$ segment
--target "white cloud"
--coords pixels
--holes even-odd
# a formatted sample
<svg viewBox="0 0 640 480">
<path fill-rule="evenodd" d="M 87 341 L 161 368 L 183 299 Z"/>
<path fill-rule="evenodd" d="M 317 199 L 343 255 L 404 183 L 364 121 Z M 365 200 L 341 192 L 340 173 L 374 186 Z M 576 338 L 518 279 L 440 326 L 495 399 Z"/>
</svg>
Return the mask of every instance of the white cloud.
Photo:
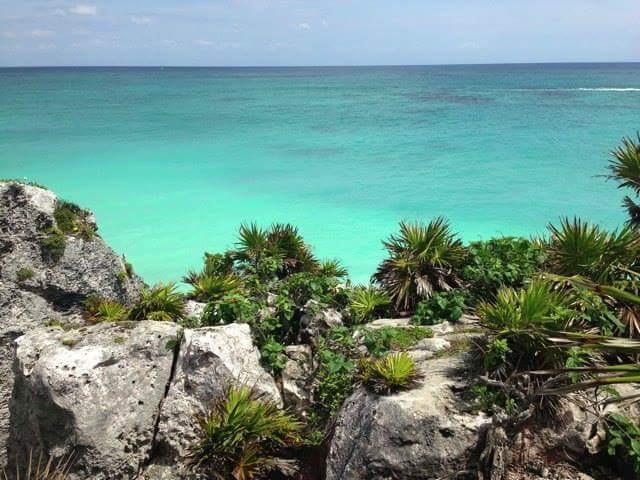
<svg viewBox="0 0 640 480">
<path fill-rule="evenodd" d="M 7 32 L 3 32 L 2 35 L 3 37 L 8 39 L 12 39 L 16 38 L 16 34 L 12 32 L 8 31 Z"/>
<path fill-rule="evenodd" d="M 210 46 L 214 43 L 208 40 L 198 39 L 193 42 L 197 45 L 204 46 Z"/>
<path fill-rule="evenodd" d="M 152 19 L 148 17 L 142 17 L 132 16 L 130 20 L 131 20 L 131 22 L 135 24 L 142 25 L 150 24 L 152 23 Z"/>
<path fill-rule="evenodd" d="M 55 49 L 56 47 L 56 45 L 52 43 L 48 43 L 44 44 L 41 44 L 37 45 L 37 49 L 40 50 L 48 50 Z"/>
<path fill-rule="evenodd" d="M 94 5 L 81 4 L 77 4 L 69 9 L 69 12 L 78 15 L 82 15 L 93 16 L 97 15 L 97 7 Z"/>
<path fill-rule="evenodd" d="M 310 30 L 311 28 L 311 26 L 307 23 L 301 23 L 297 25 L 297 28 L 301 30 Z"/>
<path fill-rule="evenodd" d="M 91 38 L 93 39 L 88 39 L 84 41 L 82 41 L 74 42 L 70 45 L 75 48 L 96 47 L 105 45 L 107 43 L 103 40 L 98 38 Z"/>
<path fill-rule="evenodd" d="M 55 16 L 66 16 L 67 14 L 67 12 L 63 9 L 60 8 L 56 9 L 51 13 Z"/>
<path fill-rule="evenodd" d="M 31 31 L 30 30 L 29 35 L 32 37 L 40 38 L 53 36 L 56 33 L 50 30 L 35 29 Z"/>
</svg>

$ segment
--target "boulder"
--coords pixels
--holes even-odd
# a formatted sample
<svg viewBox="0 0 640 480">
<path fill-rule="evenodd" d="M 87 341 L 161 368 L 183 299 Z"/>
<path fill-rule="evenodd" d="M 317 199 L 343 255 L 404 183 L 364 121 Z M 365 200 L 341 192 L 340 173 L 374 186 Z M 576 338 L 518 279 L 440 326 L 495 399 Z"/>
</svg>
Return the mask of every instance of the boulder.
<svg viewBox="0 0 640 480">
<path fill-rule="evenodd" d="M 274 380 L 260 365 L 260 353 L 253 343 L 249 325 L 235 323 L 222 326 L 185 330 L 175 368 L 175 373 L 161 410 L 157 436 L 158 456 L 154 461 L 163 464 L 171 464 L 185 455 L 189 446 L 197 437 L 196 415 L 205 413 L 213 399 L 223 393 L 225 388 L 230 385 L 245 385 L 253 387 L 262 395 L 282 405 L 280 394 Z"/>
<path fill-rule="evenodd" d="M 58 327 L 34 329 L 16 340 L 15 385 L 11 406 L 11 434 L 9 442 L 9 459 L 24 458 L 32 448 L 54 457 L 73 454 L 73 468 L 69 479 L 94 479 L 133 478 L 150 456 L 154 442 L 159 409 L 171 378 L 175 345 L 181 329 L 174 323 L 143 321 L 117 324 L 104 324 L 68 330 Z"/>
<path fill-rule="evenodd" d="M 11 182 L 0 182 L 0 467 L 6 462 L 6 441 L 9 429 L 8 399 L 11 395 L 13 380 L 11 369 L 13 351 L 11 345 L 14 339 L 33 328 L 50 323 L 72 323 L 80 321 L 81 305 L 88 295 L 95 294 L 128 304 L 135 302 L 143 283 L 136 275 L 127 275 L 123 259 L 112 251 L 97 234 L 91 241 L 74 236 L 65 236 L 66 247 L 63 256 L 55 262 L 43 258 L 41 242 L 46 230 L 56 225 L 54 213 L 58 199 L 53 193 L 43 188 Z M 88 222 L 95 222 L 90 214 Z"/>
<path fill-rule="evenodd" d="M 305 311 L 300 320 L 300 332 L 299 337 L 300 343 L 315 343 L 320 336 L 331 328 L 343 325 L 342 314 L 333 308 L 323 308 L 316 302 L 312 300 L 305 305 Z"/>
<path fill-rule="evenodd" d="M 482 414 L 470 414 L 463 408 L 457 391 L 465 386 L 463 374 L 465 357 L 459 355 L 421 363 L 425 378 L 417 388 L 388 396 L 378 396 L 360 387 L 345 403 L 339 413 L 327 461 L 327 480 L 380 480 L 394 478 L 417 479 L 456 478 L 457 473 L 467 471 L 472 451 L 477 447 L 482 429 L 489 420 Z"/>
<path fill-rule="evenodd" d="M 286 363 L 281 375 L 283 398 L 285 406 L 300 414 L 304 415 L 305 409 L 310 406 L 311 388 L 310 382 L 312 379 L 313 368 L 312 363 L 312 351 L 310 346 L 306 345 L 293 345 L 285 347 L 284 353 L 287 358 Z"/>
<path fill-rule="evenodd" d="M 207 304 L 205 303 L 199 302 L 192 300 L 188 300 L 185 302 L 184 313 L 184 318 L 191 318 L 196 320 L 199 322 L 201 319 Z"/>
</svg>

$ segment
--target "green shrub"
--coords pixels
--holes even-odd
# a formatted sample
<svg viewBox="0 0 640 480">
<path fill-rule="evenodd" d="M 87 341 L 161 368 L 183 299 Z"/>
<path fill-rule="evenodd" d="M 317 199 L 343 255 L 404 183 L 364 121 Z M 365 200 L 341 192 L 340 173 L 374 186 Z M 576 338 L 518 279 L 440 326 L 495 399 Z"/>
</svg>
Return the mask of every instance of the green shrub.
<svg viewBox="0 0 640 480">
<path fill-rule="evenodd" d="M 368 359 L 361 362 L 360 369 L 360 376 L 365 386 L 374 392 L 380 394 L 390 394 L 402 390 L 410 389 L 417 384 L 422 377 L 413 360 L 406 352 L 399 353 L 391 353 L 381 358 L 375 359 Z"/>
<path fill-rule="evenodd" d="M 466 250 L 457 236 L 451 231 L 448 221 L 441 216 L 426 224 L 400 222 L 400 234 L 392 235 L 383 243 L 389 255 L 379 266 L 373 278 L 389 295 L 397 311 L 412 311 L 420 300 L 429 298 L 433 292 L 444 291 L 461 286 L 462 282 L 457 273 L 457 269 L 462 266 L 466 254 Z"/>
<path fill-rule="evenodd" d="M 257 309 L 258 305 L 243 295 L 238 293 L 233 293 L 224 296 L 220 300 L 209 302 L 205 308 L 202 317 L 202 323 L 205 325 L 213 325 L 233 323 L 233 322 L 254 324 L 254 320 L 258 313 Z"/>
<path fill-rule="evenodd" d="M 381 290 L 373 286 L 359 286 L 352 289 L 349 296 L 349 310 L 353 323 L 360 324 L 379 318 L 386 313 L 391 301 L 388 295 Z"/>
<path fill-rule="evenodd" d="M 397 327 L 385 327 L 377 329 L 364 329 L 363 343 L 371 356 L 379 357 L 393 350 L 401 350 L 409 348 L 424 338 L 431 338 L 434 332 L 428 328 L 422 327 L 403 328 Z"/>
<path fill-rule="evenodd" d="M 636 474 L 640 476 L 640 426 L 625 416 L 618 414 L 610 414 L 606 416 L 607 430 L 606 445 L 608 454 L 617 458 L 621 458 L 630 465 Z"/>
<path fill-rule="evenodd" d="M 511 415 L 515 413 L 517 409 L 517 403 L 506 394 L 504 390 L 495 387 L 491 387 L 484 385 L 474 385 L 470 391 L 473 402 L 474 410 L 486 412 L 487 414 L 492 415 L 496 414 L 500 409 L 506 411 L 507 414 Z"/>
<path fill-rule="evenodd" d="M 66 239 L 63 233 L 58 228 L 52 228 L 45 231 L 40 240 L 41 253 L 44 260 L 50 262 L 56 262 L 60 260 L 64 254 L 66 247 Z"/>
<path fill-rule="evenodd" d="M 440 323 L 444 321 L 457 322 L 461 317 L 464 311 L 466 295 L 463 291 L 457 290 L 453 290 L 448 292 L 439 292 L 435 293 L 427 300 L 421 301 L 417 306 L 414 314 L 411 319 L 412 323 L 422 325 L 432 325 Z"/>
<path fill-rule="evenodd" d="M 86 240 L 91 240 L 96 232 L 95 228 L 90 221 L 90 213 L 77 205 L 70 202 L 62 201 L 58 201 L 55 206 L 54 217 L 57 227 L 63 234 L 78 235 Z"/>
<path fill-rule="evenodd" d="M 315 401 L 314 407 L 318 412 L 321 417 L 325 418 L 329 417 L 338 411 L 344 401 L 354 390 L 356 365 L 353 361 L 341 353 L 330 350 L 324 343 L 319 350 L 317 355 L 318 367 L 314 381 L 314 390 L 313 397 Z"/>
<path fill-rule="evenodd" d="M 264 344 L 260 350 L 262 363 L 270 372 L 277 374 L 283 370 L 286 364 L 287 358 L 284 354 L 284 346 L 271 337 L 264 343 Z"/>
<path fill-rule="evenodd" d="M 150 288 L 146 287 L 142 291 L 138 302 L 131 311 L 131 319 L 136 320 L 176 321 L 183 317 L 185 303 L 183 295 L 176 290 L 176 287 L 174 283 L 164 284 L 160 283 Z"/>
<path fill-rule="evenodd" d="M 16 273 L 16 278 L 18 282 L 24 282 L 29 280 L 34 277 L 35 274 L 32 269 L 25 267 L 21 267 L 23 268 L 18 269 Z"/>
<path fill-rule="evenodd" d="M 544 251 L 540 246 L 524 238 L 504 237 L 485 241 L 471 242 L 468 247 L 469 252 L 461 273 L 463 279 L 467 284 L 473 299 L 484 299 L 494 297 L 500 287 L 520 288 L 541 269 L 545 256 Z"/>
<path fill-rule="evenodd" d="M 274 470 L 279 470 L 286 475 L 295 471 L 295 463 L 277 457 L 281 449 L 299 443 L 302 426 L 293 416 L 279 409 L 273 401 L 259 398 L 255 391 L 247 387 L 229 387 L 221 397 L 216 398 L 207 414 L 197 418 L 200 429 L 198 439 L 189 449 L 188 460 L 192 467 L 219 478 L 240 480 L 245 479 L 260 478 Z"/>
</svg>

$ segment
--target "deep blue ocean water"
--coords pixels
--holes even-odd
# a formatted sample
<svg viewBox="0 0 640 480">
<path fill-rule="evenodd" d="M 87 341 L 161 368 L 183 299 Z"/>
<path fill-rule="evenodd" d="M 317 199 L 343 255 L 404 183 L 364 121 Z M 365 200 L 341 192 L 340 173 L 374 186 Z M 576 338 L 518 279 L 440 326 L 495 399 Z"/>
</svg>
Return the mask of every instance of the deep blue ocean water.
<svg viewBox="0 0 640 480">
<path fill-rule="evenodd" d="M 244 221 L 295 223 L 319 256 L 340 258 L 357 281 L 366 281 L 383 254 L 381 240 L 394 230 L 399 219 L 427 221 L 437 215 L 446 215 L 466 241 L 498 235 L 535 235 L 544 232 L 546 224 L 564 215 L 580 215 L 613 228 L 624 220 L 620 191 L 604 178 L 609 150 L 640 128 L 640 64 L 535 65 L 320 68 L 88 68 L 0 69 L 0 177 L 26 178 L 46 184 L 63 197 L 95 210 L 103 237 L 130 260 L 147 281 L 176 280 L 189 269 L 199 265 L 203 251 L 219 251 L 233 246 L 238 225 Z"/>
</svg>

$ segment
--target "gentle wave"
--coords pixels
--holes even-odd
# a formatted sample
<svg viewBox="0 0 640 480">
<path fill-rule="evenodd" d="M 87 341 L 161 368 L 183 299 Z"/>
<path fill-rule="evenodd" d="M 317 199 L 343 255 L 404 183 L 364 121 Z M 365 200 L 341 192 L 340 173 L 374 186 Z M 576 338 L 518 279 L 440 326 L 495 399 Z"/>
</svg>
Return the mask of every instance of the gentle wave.
<svg viewBox="0 0 640 480">
<path fill-rule="evenodd" d="M 640 88 L 632 87 L 581 87 L 577 88 L 533 88 L 513 89 L 510 90 L 514 91 L 539 92 L 575 92 L 579 91 L 594 92 L 640 92 Z"/>
<path fill-rule="evenodd" d="M 607 92 L 605 91 L 616 92 L 640 92 L 640 88 L 622 88 L 606 87 L 603 87 L 599 88 L 578 88 L 574 90 L 583 91 L 600 91 Z"/>
</svg>

